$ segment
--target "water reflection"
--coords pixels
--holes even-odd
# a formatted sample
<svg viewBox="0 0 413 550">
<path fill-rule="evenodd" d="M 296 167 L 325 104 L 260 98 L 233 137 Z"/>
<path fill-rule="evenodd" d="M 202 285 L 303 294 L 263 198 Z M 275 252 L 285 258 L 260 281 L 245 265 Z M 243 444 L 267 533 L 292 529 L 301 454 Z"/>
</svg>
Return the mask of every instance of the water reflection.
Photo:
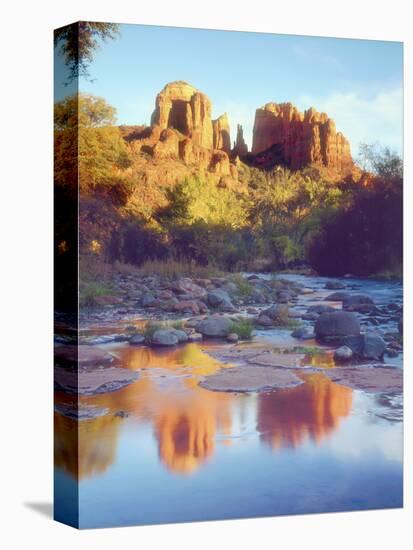
<svg viewBox="0 0 413 550">
<path fill-rule="evenodd" d="M 116 459 L 116 450 L 122 427 L 132 431 L 139 437 L 140 428 L 151 425 L 159 459 L 167 470 L 176 474 L 190 474 L 196 471 L 214 455 L 216 444 L 229 444 L 233 438 L 246 433 L 260 435 L 260 440 L 274 449 L 285 447 L 297 447 L 308 438 L 318 442 L 337 428 L 341 419 L 350 413 L 352 402 L 352 390 L 333 383 L 321 373 L 305 375 L 305 384 L 291 389 L 249 396 L 207 391 L 197 386 L 201 377 L 217 371 L 223 365 L 203 352 L 196 343 L 169 351 L 126 346 L 113 349 L 126 368 L 140 369 L 141 377 L 138 381 L 116 392 L 78 399 L 81 405 L 91 405 L 109 409 L 109 414 L 95 419 L 76 422 L 57 415 L 56 430 L 56 464 L 71 474 L 80 478 L 102 474 Z M 79 439 L 79 464 L 75 462 L 76 429 Z M 113 415 L 119 411 L 126 411 L 129 416 L 126 420 Z M 58 399 L 64 403 L 68 398 L 62 394 Z"/>
<path fill-rule="evenodd" d="M 261 440 L 275 449 L 286 447 L 296 448 L 309 438 L 317 443 L 337 429 L 342 419 L 350 414 L 352 403 L 352 389 L 333 383 L 322 374 L 318 373 L 305 376 L 305 384 L 282 391 L 260 394 L 258 400 L 258 421 L 257 428 L 261 435 Z"/>
<path fill-rule="evenodd" d="M 116 452 L 121 418 L 110 416 L 104 416 L 89 420 L 78 422 L 55 413 L 55 434 L 54 449 L 55 465 L 78 480 L 104 473 L 114 462 L 116 458 Z"/>
</svg>

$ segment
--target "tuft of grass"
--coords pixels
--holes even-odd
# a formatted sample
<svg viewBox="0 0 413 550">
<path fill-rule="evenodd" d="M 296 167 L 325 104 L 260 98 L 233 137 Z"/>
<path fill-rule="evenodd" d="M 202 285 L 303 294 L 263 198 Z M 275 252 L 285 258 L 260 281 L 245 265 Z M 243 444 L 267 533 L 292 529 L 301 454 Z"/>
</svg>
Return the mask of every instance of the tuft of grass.
<svg viewBox="0 0 413 550">
<path fill-rule="evenodd" d="M 230 332 L 238 335 L 239 339 L 244 340 L 248 340 L 252 339 L 254 327 L 252 323 L 249 319 L 241 319 L 236 321 L 232 321 Z"/>
<path fill-rule="evenodd" d="M 143 336 L 145 336 L 146 339 L 150 340 L 155 332 L 160 329 L 164 328 L 164 324 L 160 322 L 150 321 L 146 324 L 146 325 L 142 332 Z"/>
<path fill-rule="evenodd" d="M 293 351 L 298 353 L 312 356 L 315 355 L 325 355 L 325 350 L 312 346 L 297 346 L 293 348 Z"/>
<path fill-rule="evenodd" d="M 82 307 L 92 307 L 96 305 L 96 297 L 100 296 L 111 295 L 115 294 L 115 290 L 110 284 L 102 282 L 94 281 L 86 282 L 80 283 L 79 298 L 79 305 Z"/>
<path fill-rule="evenodd" d="M 236 274 L 232 276 L 231 276 L 230 280 L 236 284 L 238 288 L 238 292 L 237 292 L 240 297 L 246 298 L 252 295 L 254 290 L 254 288 L 252 284 L 240 274 Z"/>
<path fill-rule="evenodd" d="M 173 328 L 177 330 L 183 330 L 184 326 L 184 324 L 182 320 L 174 320 L 176 321 L 171 321 L 166 323 L 166 326 L 169 328 Z"/>
<path fill-rule="evenodd" d="M 157 330 L 163 329 L 172 328 L 176 330 L 183 330 L 184 323 L 180 319 L 175 321 L 149 321 L 141 332 L 142 335 L 146 338 L 150 339 Z"/>
</svg>

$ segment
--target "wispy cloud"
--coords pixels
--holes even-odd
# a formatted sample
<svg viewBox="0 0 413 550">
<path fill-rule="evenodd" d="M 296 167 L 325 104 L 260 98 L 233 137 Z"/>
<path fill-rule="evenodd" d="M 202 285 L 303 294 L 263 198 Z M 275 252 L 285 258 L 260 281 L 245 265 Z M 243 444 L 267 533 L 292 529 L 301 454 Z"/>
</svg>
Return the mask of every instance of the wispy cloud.
<svg viewBox="0 0 413 550">
<path fill-rule="evenodd" d="M 311 105 L 324 112 L 334 119 L 338 130 L 343 132 L 350 141 L 353 155 L 357 154 L 359 144 L 363 142 L 371 143 L 378 141 L 381 145 L 390 147 L 401 153 L 403 146 L 403 92 L 402 87 L 397 87 L 387 91 L 379 92 L 374 97 L 366 98 L 357 93 L 334 93 L 324 98 L 318 98 L 303 96 L 300 100 L 300 108 L 307 108 Z"/>
</svg>

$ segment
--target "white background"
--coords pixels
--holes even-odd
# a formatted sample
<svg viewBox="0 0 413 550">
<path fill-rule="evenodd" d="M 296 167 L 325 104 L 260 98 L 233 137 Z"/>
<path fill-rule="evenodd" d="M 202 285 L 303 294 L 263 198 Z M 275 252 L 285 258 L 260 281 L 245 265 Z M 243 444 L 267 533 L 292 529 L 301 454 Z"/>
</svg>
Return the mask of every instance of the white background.
<svg viewBox="0 0 413 550">
<path fill-rule="evenodd" d="M 379 2 L 378 0 L 252 2 L 210 0 L 202 3 L 182 0 L 129 2 L 123 0 L 12 1 L 2 7 L 1 41 L 1 95 L 0 135 L 2 160 L 0 169 L 1 264 L 0 319 L 1 319 L 1 534 L 3 548 L 125 548 L 127 544 L 136 548 L 198 549 L 277 547 L 338 550 L 353 548 L 402 549 L 412 547 L 412 440 L 410 431 L 413 377 L 408 333 L 412 329 L 411 315 L 412 250 L 409 251 L 409 231 L 412 227 L 412 27 L 408 1 Z M 405 510 L 382 511 L 79 532 L 51 521 L 48 516 L 33 509 L 33 503 L 46 505 L 52 501 L 52 29 L 79 19 L 405 41 L 405 193 L 406 230 L 406 359 L 405 363 L 406 416 L 408 420 L 405 446 Z"/>
</svg>

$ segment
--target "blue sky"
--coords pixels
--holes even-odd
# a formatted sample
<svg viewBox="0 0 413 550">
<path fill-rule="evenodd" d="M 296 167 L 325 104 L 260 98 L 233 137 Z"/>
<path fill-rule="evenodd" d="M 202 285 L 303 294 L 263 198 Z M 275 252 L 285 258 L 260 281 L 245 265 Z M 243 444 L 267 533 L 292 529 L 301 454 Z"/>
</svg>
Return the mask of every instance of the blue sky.
<svg viewBox="0 0 413 550">
<path fill-rule="evenodd" d="M 353 155 L 357 154 L 359 142 L 378 142 L 402 152 L 403 72 L 403 52 L 401 43 L 239 32 L 232 32 L 135 25 L 121 25 L 121 37 L 103 44 L 89 70 L 94 82 L 82 80 L 79 87 L 83 91 L 101 96 L 117 109 L 119 124 L 148 124 L 153 110 L 156 95 L 168 81 L 185 80 L 209 96 L 212 102 L 214 119 L 225 111 L 229 115 L 233 140 L 237 123 L 243 124 L 246 141 L 251 145 L 255 109 L 270 101 L 279 102 L 290 101 L 303 110 L 312 106 L 335 119 L 337 127 L 350 139 Z"/>
</svg>

